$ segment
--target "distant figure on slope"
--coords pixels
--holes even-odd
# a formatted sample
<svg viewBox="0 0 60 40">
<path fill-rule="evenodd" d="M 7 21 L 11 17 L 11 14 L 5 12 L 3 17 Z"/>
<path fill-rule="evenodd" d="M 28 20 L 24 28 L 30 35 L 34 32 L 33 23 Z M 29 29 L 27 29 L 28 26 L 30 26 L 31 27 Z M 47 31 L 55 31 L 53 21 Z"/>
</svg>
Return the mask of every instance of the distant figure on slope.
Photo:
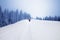
<svg viewBox="0 0 60 40">
<path fill-rule="evenodd" d="M 31 20 L 32 19 L 29 19 L 29 23 Z"/>
</svg>

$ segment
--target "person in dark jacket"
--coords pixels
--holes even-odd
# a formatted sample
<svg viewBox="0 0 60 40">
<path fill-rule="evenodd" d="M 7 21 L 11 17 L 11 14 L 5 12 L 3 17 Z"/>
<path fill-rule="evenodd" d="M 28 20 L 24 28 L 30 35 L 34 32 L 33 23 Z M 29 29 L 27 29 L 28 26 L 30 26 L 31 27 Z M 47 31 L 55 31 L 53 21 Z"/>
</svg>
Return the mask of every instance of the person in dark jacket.
<svg viewBox="0 0 60 40">
<path fill-rule="evenodd" d="M 31 20 L 32 19 L 29 19 L 29 23 Z"/>
</svg>

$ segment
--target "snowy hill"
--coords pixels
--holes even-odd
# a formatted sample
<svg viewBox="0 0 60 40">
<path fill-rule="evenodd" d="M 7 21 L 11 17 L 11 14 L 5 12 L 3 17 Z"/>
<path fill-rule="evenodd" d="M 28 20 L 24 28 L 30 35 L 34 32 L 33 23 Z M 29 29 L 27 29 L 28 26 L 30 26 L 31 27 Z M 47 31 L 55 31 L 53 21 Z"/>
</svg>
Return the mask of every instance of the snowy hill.
<svg viewBox="0 0 60 40">
<path fill-rule="evenodd" d="M 16 23 L 14 24 L 9 25 L 5 27 L 0 28 L 0 40 L 60 40 L 60 22 L 55 21 L 57 22 L 54 21 L 50 21 L 36 20 L 32 19 L 30 23 L 28 20 L 24 20 Z"/>
</svg>

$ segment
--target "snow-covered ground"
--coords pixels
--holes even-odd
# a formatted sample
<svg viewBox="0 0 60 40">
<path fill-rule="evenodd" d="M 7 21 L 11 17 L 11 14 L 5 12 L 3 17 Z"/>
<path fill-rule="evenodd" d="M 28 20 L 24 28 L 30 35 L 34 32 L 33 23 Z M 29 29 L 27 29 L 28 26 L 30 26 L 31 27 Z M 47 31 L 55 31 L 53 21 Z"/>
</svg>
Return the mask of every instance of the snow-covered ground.
<svg viewBox="0 0 60 40">
<path fill-rule="evenodd" d="M 29 22 L 28 20 L 24 20 L 16 23 L 14 24 L 9 25 L 5 27 L 0 28 L 0 40 L 60 40 L 60 22 L 55 21 L 57 22 L 54 21 L 50 21 L 36 20 L 33 19 Z"/>
</svg>

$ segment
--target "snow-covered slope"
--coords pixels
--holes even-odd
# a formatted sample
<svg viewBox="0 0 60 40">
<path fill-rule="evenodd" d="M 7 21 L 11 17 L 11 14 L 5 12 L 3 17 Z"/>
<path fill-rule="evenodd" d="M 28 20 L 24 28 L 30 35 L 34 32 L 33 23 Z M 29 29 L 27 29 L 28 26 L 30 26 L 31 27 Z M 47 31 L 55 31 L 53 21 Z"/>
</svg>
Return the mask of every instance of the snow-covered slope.
<svg viewBox="0 0 60 40">
<path fill-rule="evenodd" d="M 35 20 L 33 19 L 29 22 L 28 20 L 24 20 L 16 23 L 14 24 L 9 25 L 5 27 L 0 28 L 0 40 L 60 40 L 60 22 L 50 21 L 46 21 L 40 20 L 42 21 L 38 20 Z"/>
</svg>

